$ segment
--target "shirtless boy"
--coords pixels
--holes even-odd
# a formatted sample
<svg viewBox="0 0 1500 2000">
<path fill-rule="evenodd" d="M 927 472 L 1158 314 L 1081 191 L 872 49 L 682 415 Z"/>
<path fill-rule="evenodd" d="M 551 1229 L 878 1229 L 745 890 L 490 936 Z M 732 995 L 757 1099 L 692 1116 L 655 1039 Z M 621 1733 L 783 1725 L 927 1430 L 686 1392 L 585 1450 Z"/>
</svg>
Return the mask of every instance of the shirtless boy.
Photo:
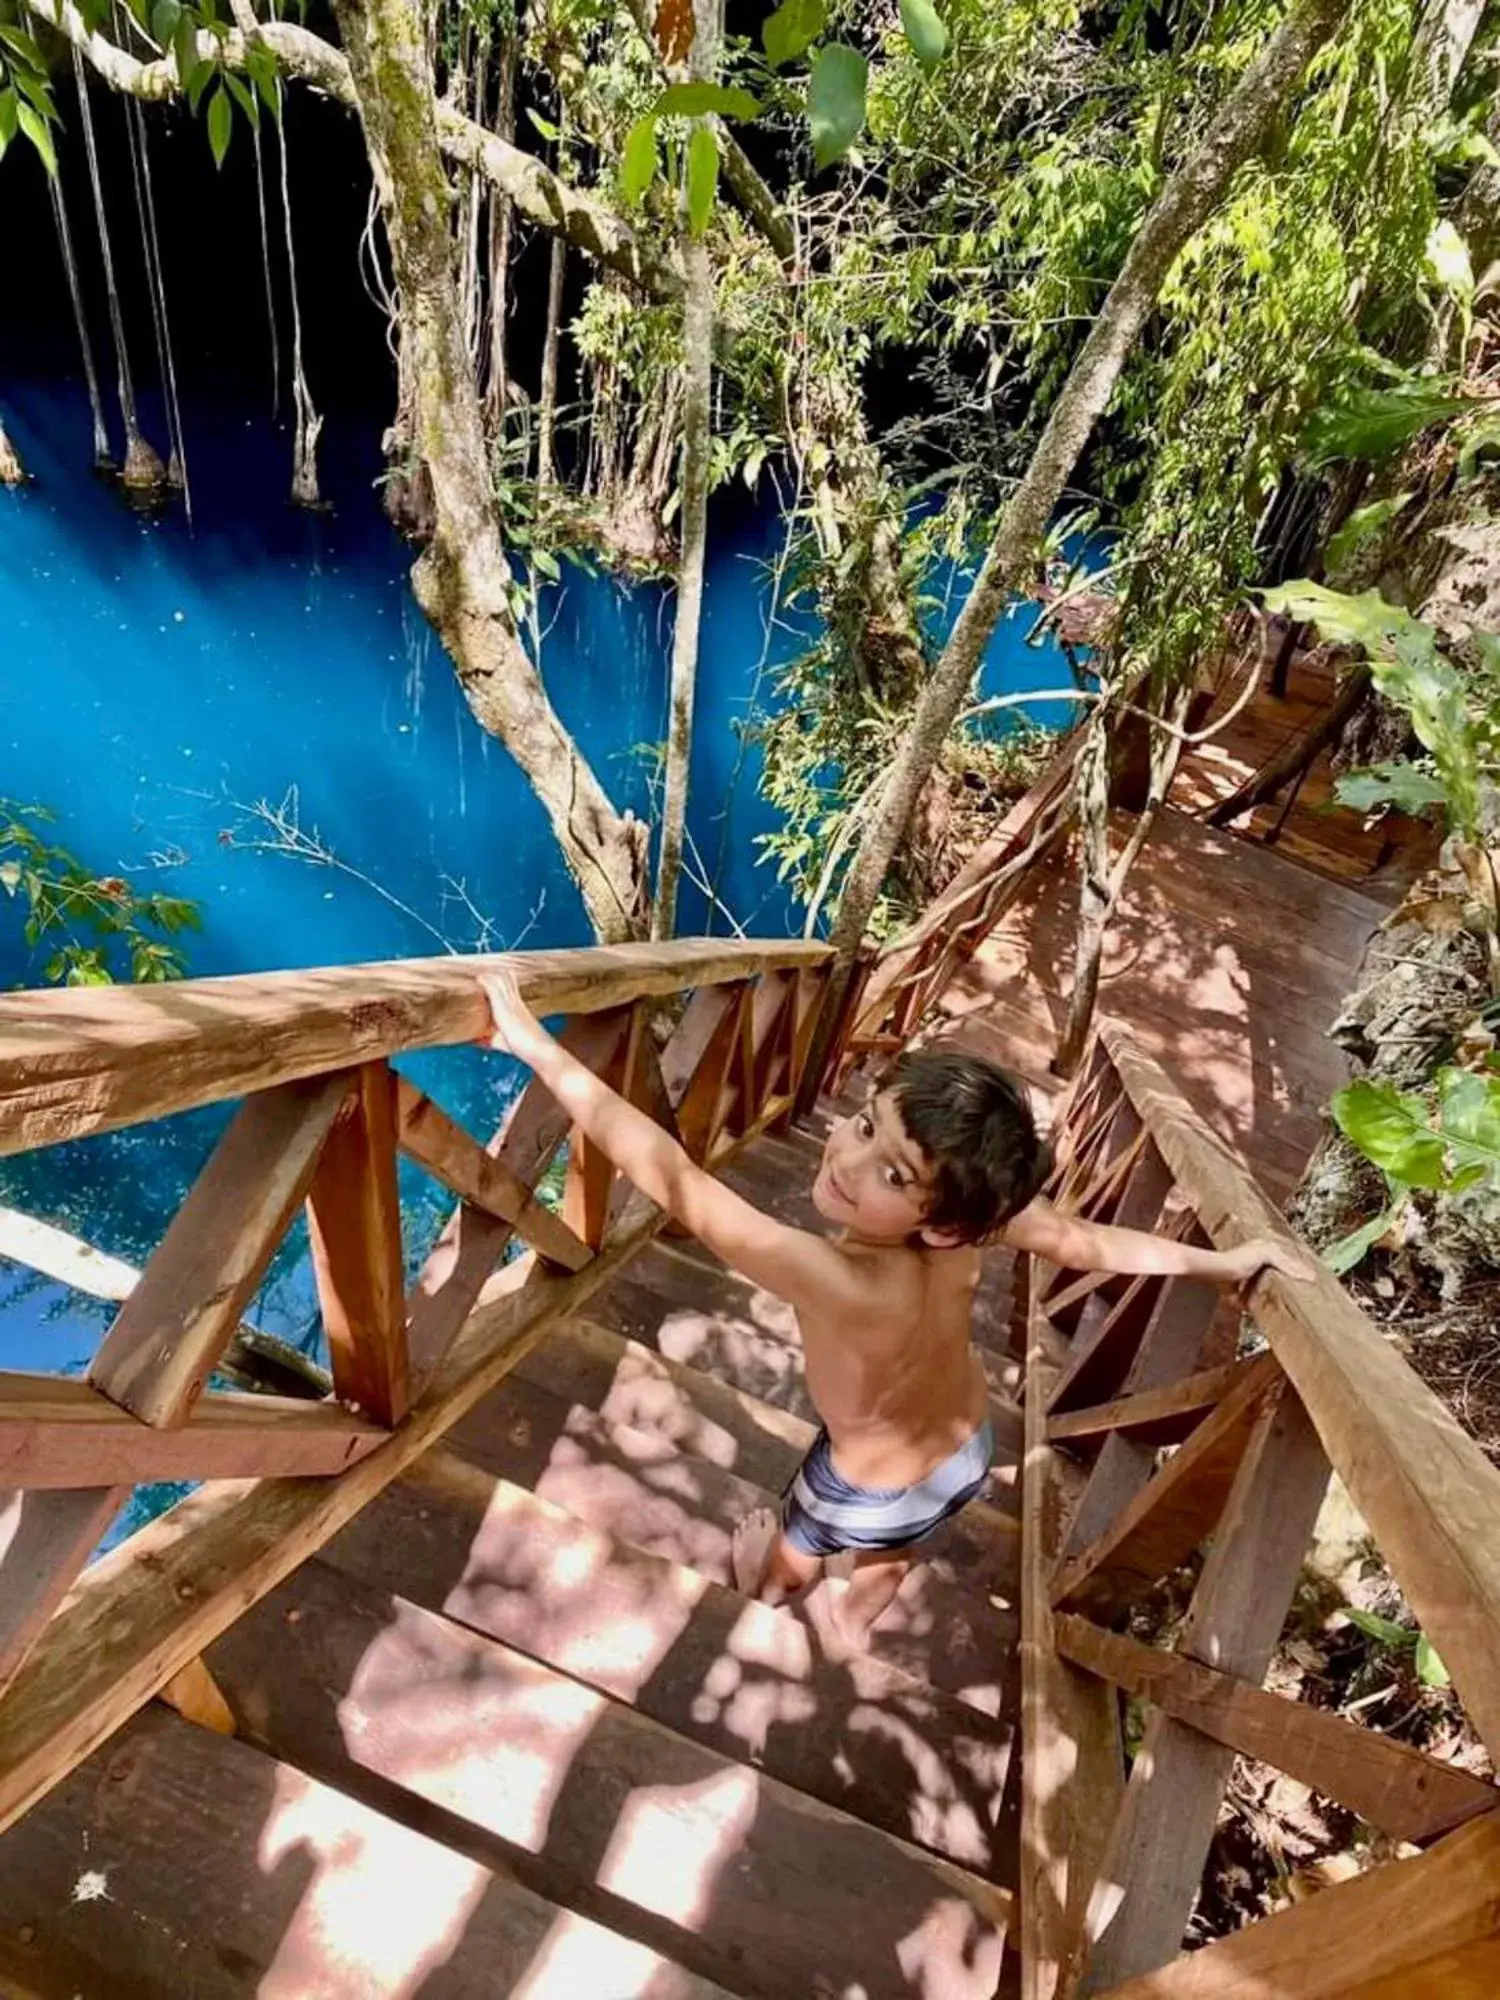
<svg viewBox="0 0 1500 2000">
<path fill-rule="evenodd" d="M 736 1580 L 745 1591 L 777 1604 L 815 1582 L 826 1567 L 850 1579 L 834 1614 L 846 1641 L 860 1645 L 897 1593 L 920 1542 L 979 1493 L 993 1450 L 985 1376 L 970 1339 L 971 1314 L 987 1240 L 1071 1269 L 1245 1282 L 1267 1267 L 1305 1278 L 1308 1266 L 1284 1243 L 1258 1239 L 1223 1253 L 1063 1215 L 1038 1195 L 1049 1161 L 1023 1093 L 996 1064 L 944 1046 L 902 1055 L 864 1108 L 832 1127 L 811 1192 L 814 1206 L 838 1233 L 827 1237 L 777 1221 L 695 1164 L 677 1142 L 564 1050 L 527 1010 L 509 973 L 485 978 L 495 1026 L 491 1044 L 523 1061 L 629 1180 L 742 1276 L 793 1306 L 802 1338 L 807 1389 L 824 1426 L 787 1491 L 781 1519 L 762 1509 L 739 1526 L 734 1549 Z"/>
</svg>

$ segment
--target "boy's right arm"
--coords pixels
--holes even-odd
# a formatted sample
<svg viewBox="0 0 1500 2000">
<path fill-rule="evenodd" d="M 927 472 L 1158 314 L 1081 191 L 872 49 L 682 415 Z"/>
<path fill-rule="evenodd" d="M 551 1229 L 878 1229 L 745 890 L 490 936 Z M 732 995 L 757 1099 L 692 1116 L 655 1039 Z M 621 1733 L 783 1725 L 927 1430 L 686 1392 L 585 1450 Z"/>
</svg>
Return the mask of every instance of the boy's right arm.
<svg viewBox="0 0 1500 2000">
<path fill-rule="evenodd" d="M 488 1045 L 510 1052 L 530 1068 L 579 1127 L 649 1199 L 664 1208 L 728 1264 L 758 1286 L 815 1315 L 847 1314 L 871 1307 L 861 1273 L 823 1238 L 774 1220 L 694 1163 L 681 1145 L 648 1116 L 619 1095 L 563 1048 L 529 1012 L 509 971 L 487 975 L 482 982 L 492 1010 L 495 1032 Z"/>
<path fill-rule="evenodd" d="M 1060 1211 L 1039 1198 L 1007 1223 L 997 1240 L 1011 1248 L 1032 1253 L 1063 1269 L 1138 1275 L 1185 1276 L 1224 1284 L 1246 1282 L 1269 1268 L 1297 1280 L 1310 1280 L 1316 1267 L 1310 1255 L 1294 1242 L 1268 1238 L 1250 1240 L 1225 1253 L 1142 1231 L 1096 1223 Z"/>
</svg>

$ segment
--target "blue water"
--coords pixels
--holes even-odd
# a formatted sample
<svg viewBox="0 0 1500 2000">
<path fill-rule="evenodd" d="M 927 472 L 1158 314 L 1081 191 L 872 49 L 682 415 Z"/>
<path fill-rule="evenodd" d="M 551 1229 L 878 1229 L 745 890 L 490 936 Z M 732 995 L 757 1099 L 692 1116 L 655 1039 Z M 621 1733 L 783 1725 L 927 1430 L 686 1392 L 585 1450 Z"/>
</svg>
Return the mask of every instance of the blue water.
<svg viewBox="0 0 1500 2000">
<path fill-rule="evenodd" d="M 0 384 L 7 426 L 37 484 L 0 498 L 0 627 L 4 650 L 0 793 L 55 812 L 56 836 L 97 869 L 198 901 L 205 928 L 185 941 L 191 973 L 208 975 L 475 949 L 588 943 L 588 926 L 540 808 L 510 758 L 472 721 L 447 660 L 409 596 L 409 559 L 376 504 L 376 427 L 330 417 L 321 454 L 332 514 L 311 517 L 285 504 L 289 446 L 259 413 L 220 398 L 187 405 L 194 516 L 140 517 L 91 475 L 88 407 L 71 383 Z M 754 844 L 775 818 L 757 792 L 758 754 L 737 733 L 799 634 L 770 620 L 769 564 L 781 537 L 774 513 L 743 510 L 718 522 L 708 573 L 689 825 L 710 873 L 723 852 L 722 901 L 750 934 L 787 935 L 801 919 Z M 664 736 L 671 593 L 568 570 L 542 603 L 542 670 L 556 705 L 618 804 L 649 812 L 646 746 Z M 219 1108 L 0 1164 L 0 1199 L 138 1264 L 146 1259 L 225 1121 Z M 110 1310 L 0 1262 L 0 1365 L 75 1371 L 87 1363 Z M 517 1079 L 495 1060 L 454 1050 L 403 1065 L 473 1130 L 492 1129 Z M 291 1237 L 250 1317 L 315 1351 L 319 1331 L 301 1231 Z M 1020 616 L 1001 627 L 987 663 L 983 692 L 1056 686 L 1068 676 L 1053 647 L 1026 648 Z M 446 1206 L 438 1190 L 411 1171 L 404 1184 L 411 1265 L 419 1265 Z M 335 864 L 269 851 L 260 803 L 279 810 Z M 37 972 L 9 912 L 0 910 L 0 985 L 32 983 Z M 683 932 L 726 929 L 698 888 L 683 885 Z"/>
</svg>

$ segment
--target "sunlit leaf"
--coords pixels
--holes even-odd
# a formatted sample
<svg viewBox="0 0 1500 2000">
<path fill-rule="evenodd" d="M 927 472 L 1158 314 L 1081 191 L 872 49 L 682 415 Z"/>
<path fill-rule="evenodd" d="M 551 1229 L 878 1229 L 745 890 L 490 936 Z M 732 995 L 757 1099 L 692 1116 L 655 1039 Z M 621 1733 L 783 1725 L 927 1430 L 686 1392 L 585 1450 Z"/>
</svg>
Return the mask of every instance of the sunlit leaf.
<svg viewBox="0 0 1500 2000">
<path fill-rule="evenodd" d="M 1456 298 L 1466 301 L 1473 299 L 1475 288 L 1474 274 L 1467 245 L 1451 221 L 1444 218 L 1435 225 L 1429 235 L 1425 248 L 1424 261 L 1428 274 L 1441 289 Z"/>
<path fill-rule="evenodd" d="M 768 60 L 777 68 L 800 57 L 825 29 L 827 18 L 826 0 L 786 0 L 764 21 L 762 39 Z"/>
<path fill-rule="evenodd" d="M 759 100 L 747 89 L 708 82 L 687 82 L 668 85 L 662 92 L 653 109 L 658 116 L 698 117 L 715 114 L 743 122 L 755 120 L 761 108 Z"/>
<path fill-rule="evenodd" d="M 900 15 L 903 29 L 917 59 L 925 68 L 931 68 L 940 61 L 948 46 L 948 31 L 931 0 L 900 0 Z"/>
<path fill-rule="evenodd" d="M 653 115 L 648 114 L 635 121 L 628 132 L 622 154 L 619 173 L 619 185 L 622 198 L 630 206 L 641 200 L 655 175 L 658 161 L 657 140 L 657 121 Z"/>
<path fill-rule="evenodd" d="M 1472 1163 L 1500 1179 L 1500 1077 L 1480 1075 L 1472 1071 L 1452 1068 L 1443 1071 L 1439 1079 L 1440 1116 L 1444 1136 L 1470 1156 L 1478 1156 Z"/>
<path fill-rule="evenodd" d="M 18 106 L 18 120 L 20 129 L 30 141 L 50 175 L 56 176 L 56 156 L 50 131 L 46 122 L 31 104 L 22 101 Z"/>
<path fill-rule="evenodd" d="M 1388 1232 L 1397 1219 L 1399 1208 L 1393 1205 L 1322 1252 L 1322 1262 L 1336 1275 L 1341 1276 L 1354 1269 Z"/>
<path fill-rule="evenodd" d="M 1447 794 L 1443 785 L 1429 773 L 1409 761 L 1396 760 L 1345 774 L 1336 781 L 1335 796 L 1339 802 L 1357 811 L 1368 812 L 1382 806 L 1390 806 L 1413 817 L 1429 806 L 1446 804 Z"/>
<path fill-rule="evenodd" d="M 694 128 L 689 144 L 686 181 L 687 208 L 691 235 L 700 240 L 707 228 L 714 206 L 719 164 L 718 142 L 713 129 L 705 124 Z"/>
<path fill-rule="evenodd" d="M 260 111 L 258 99 L 250 88 L 235 74 L 226 69 L 223 79 L 235 101 L 240 107 L 252 127 L 258 128 Z"/>
<path fill-rule="evenodd" d="M 812 70 L 808 100 L 808 114 L 816 164 L 823 169 L 840 159 L 861 131 L 865 118 L 869 63 L 861 53 L 844 44 L 832 43 L 820 49 Z"/>
<path fill-rule="evenodd" d="M 1335 1094 L 1331 1108 L 1340 1129 L 1366 1157 L 1397 1181 L 1413 1187 L 1440 1189 L 1447 1180 L 1444 1141 L 1428 1121 L 1426 1105 L 1420 1097 L 1397 1091 L 1393 1085 L 1360 1079 Z"/>
<path fill-rule="evenodd" d="M 14 137 L 18 128 L 18 103 L 14 90 L 8 87 L 0 91 L 0 153 Z"/>
<path fill-rule="evenodd" d="M 1413 496 L 1407 491 L 1371 502 L 1353 511 L 1338 530 L 1329 538 L 1324 555 L 1325 567 L 1332 574 L 1344 567 L 1357 548 L 1384 529 L 1404 508 Z"/>
<path fill-rule="evenodd" d="M 1367 389 L 1348 396 L 1335 405 L 1316 412 L 1306 427 L 1302 446 L 1309 465 L 1315 470 L 1344 458 L 1381 463 L 1429 426 L 1446 421 L 1472 408 L 1469 398 L 1457 397 L 1430 383 L 1416 382 L 1387 389 Z"/>
<path fill-rule="evenodd" d="M 1445 1664 L 1424 1632 L 1419 1638 L 1415 1658 L 1415 1667 L 1419 1680 L 1426 1686 L 1433 1689 L 1442 1689 L 1451 1686 L 1451 1678 Z"/>
</svg>

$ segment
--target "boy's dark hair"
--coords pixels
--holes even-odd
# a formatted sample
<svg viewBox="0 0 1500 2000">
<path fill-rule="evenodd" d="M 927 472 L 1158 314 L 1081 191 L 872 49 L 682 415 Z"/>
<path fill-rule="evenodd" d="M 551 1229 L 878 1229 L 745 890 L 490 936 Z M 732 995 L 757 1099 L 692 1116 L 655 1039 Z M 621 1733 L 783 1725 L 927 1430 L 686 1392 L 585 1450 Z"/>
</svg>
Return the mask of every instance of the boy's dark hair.
<svg viewBox="0 0 1500 2000">
<path fill-rule="evenodd" d="M 933 1197 L 923 1226 L 955 1230 L 967 1241 L 978 1241 L 1006 1223 L 1036 1196 L 1052 1168 L 1049 1149 L 1038 1134 L 1024 1089 L 997 1064 L 959 1049 L 936 1047 L 903 1053 L 882 1077 L 882 1087 L 891 1090 L 908 1136 L 922 1149 L 933 1169 Z"/>
</svg>

